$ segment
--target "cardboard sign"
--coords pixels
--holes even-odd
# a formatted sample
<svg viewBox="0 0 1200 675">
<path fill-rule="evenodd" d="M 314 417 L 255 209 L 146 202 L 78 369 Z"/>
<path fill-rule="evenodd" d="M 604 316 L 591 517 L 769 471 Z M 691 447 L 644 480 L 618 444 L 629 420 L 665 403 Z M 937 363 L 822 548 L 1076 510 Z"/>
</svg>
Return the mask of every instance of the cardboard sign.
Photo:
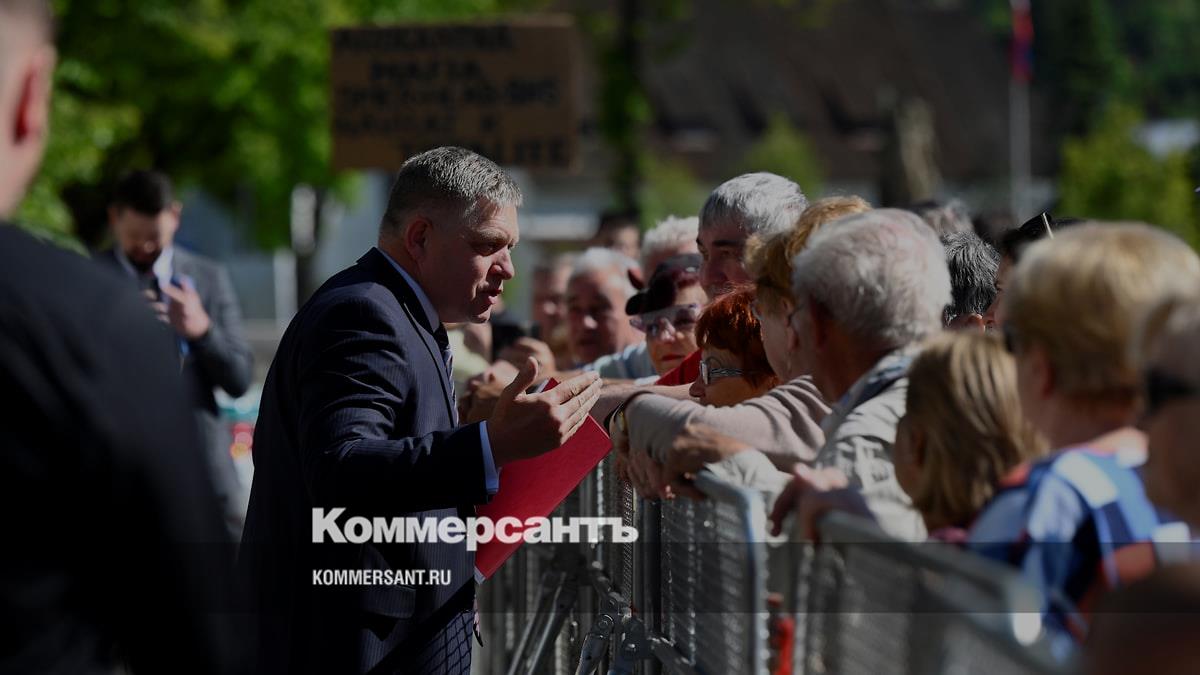
<svg viewBox="0 0 1200 675">
<path fill-rule="evenodd" d="M 334 29 L 331 34 L 332 56 L 331 62 L 333 165 L 338 168 L 398 168 L 406 158 L 440 145 L 459 145 L 476 151 L 501 165 L 564 169 L 571 167 L 577 154 L 578 128 L 575 33 L 570 17 L 538 17 L 493 23 L 424 24 Z"/>
</svg>

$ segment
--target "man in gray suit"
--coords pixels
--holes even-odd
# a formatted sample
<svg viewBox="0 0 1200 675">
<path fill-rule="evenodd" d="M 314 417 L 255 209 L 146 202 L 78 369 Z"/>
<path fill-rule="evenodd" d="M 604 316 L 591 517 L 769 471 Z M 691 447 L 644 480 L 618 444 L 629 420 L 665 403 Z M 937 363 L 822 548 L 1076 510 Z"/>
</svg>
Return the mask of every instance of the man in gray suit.
<svg viewBox="0 0 1200 675">
<path fill-rule="evenodd" d="M 116 246 L 99 254 L 97 258 L 137 284 L 160 320 L 170 328 L 170 335 L 180 356 L 182 374 L 193 403 L 202 438 L 212 458 L 213 472 L 233 533 L 238 536 L 244 513 L 242 489 L 229 453 L 226 435 L 220 425 L 214 391 L 217 386 L 234 398 L 247 392 L 252 376 L 252 352 L 242 332 L 240 310 L 227 272 L 219 263 L 173 245 L 182 207 L 174 197 L 170 180 L 159 172 L 139 170 L 124 175 L 116 186 L 108 217 Z"/>
</svg>

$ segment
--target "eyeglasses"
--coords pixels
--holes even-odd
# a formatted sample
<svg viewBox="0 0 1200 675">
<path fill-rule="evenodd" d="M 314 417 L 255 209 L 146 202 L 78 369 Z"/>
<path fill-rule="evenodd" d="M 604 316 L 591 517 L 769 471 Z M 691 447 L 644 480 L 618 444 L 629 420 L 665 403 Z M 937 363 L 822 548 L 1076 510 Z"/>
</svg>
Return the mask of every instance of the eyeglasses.
<svg viewBox="0 0 1200 675">
<path fill-rule="evenodd" d="M 641 314 L 630 318 L 630 323 L 635 329 L 645 332 L 648 338 L 654 339 L 668 331 L 677 334 L 692 330 L 697 322 L 701 312 L 700 304 L 679 305 Z"/>
<path fill-rule="evenodd" d="M 1143 375 L 1143 389 L 1144 401 L 1143 418 L 1148 419 L 1153 416 L 1164 406 L 1173 401 L 1200 396 L 1200 388 L 1175 377 L 1152 368 Z"/>
<path fill-rule="evenodd" d="M 711 358 L 700 361 L 700 374 L 702 383 L 706 386 L 712 385 L 713 380 L 728 377 L 740 377 L 746 373 L 743 369 L 736 368 L 714 367 L 710 364 Z"/>
</svg>

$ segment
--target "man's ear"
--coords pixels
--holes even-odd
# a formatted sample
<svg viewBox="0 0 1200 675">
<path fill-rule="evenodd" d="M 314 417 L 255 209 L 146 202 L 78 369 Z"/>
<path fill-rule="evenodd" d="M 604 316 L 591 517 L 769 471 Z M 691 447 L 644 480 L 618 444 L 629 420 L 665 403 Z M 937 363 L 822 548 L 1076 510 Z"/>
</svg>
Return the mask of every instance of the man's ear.
<svg viewBox="0 0 1200 675">
<path fill-rule="evenodd" d="M 110 228 L 115 227 L 123 207 L 115 205 L 110 205 L 107 209 L 108 223 Z"/>
<path fill-rule="evenodd" d="M 17 88 L 17 103 L 13 135 L 14 144 L 19 145 L 43 140 L 48 132 L 50 109 L 50 98 L 54 68 L 56 60 L 56 50 L 51 46 L 47 45 L 38 49 L 30 59 L 27 67 L 19 77 Z"/>
<path fill-rule="evenodd" d="M 427 258 L 429 239 L 433 224 L 426 216 L 418 215 L 411 218 L 405 225 L 403 237 L 403 245 L 410 256 L 417 261 L 421 261 Z"/>
<path fill-rule="evenodd" d="M 962 317 L 961 329 L 968 333 L 973 332 L 984 333 L 987 327 L 987 323 L 983 315 L 974 313 Z"/>
</svg>

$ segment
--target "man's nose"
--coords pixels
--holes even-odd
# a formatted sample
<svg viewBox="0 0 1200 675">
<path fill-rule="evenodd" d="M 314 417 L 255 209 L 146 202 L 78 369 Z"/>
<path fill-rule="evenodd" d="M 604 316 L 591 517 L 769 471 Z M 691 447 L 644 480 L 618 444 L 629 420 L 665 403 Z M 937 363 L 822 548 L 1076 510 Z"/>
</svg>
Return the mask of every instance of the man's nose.
<svg viewBox="0 0 1200 675">
<path fill-rule="evenodd" d="M 585 329 L 590 330 L 595 330 L 599 327 L 599 323 L 592 315 L 588 314 L 583 317 L 582 323 Z"/>
<path fill-rule="evenodd" d="M 501 254 L 494 267 L 498 268 L 497 272 L 504 280 L 512 279 L 515 275 L 515 267 L 513 263 L 510 251 L 506 248 Z"/>
<path fill-rule="evenodd" d="M 701 285 L 708 288 L 723 286 L 729 281 L 726 276 L 716 265 L 706 265 L 702 271 L 701 276 Z"/>
<path fill-rule="evenodd" d="M 695 398 L 699 398 L 703 396 L 704 392 L 704 386 L 701 379 L 698 375 L 689 388 L 689 395 Z"/>
</svg>

